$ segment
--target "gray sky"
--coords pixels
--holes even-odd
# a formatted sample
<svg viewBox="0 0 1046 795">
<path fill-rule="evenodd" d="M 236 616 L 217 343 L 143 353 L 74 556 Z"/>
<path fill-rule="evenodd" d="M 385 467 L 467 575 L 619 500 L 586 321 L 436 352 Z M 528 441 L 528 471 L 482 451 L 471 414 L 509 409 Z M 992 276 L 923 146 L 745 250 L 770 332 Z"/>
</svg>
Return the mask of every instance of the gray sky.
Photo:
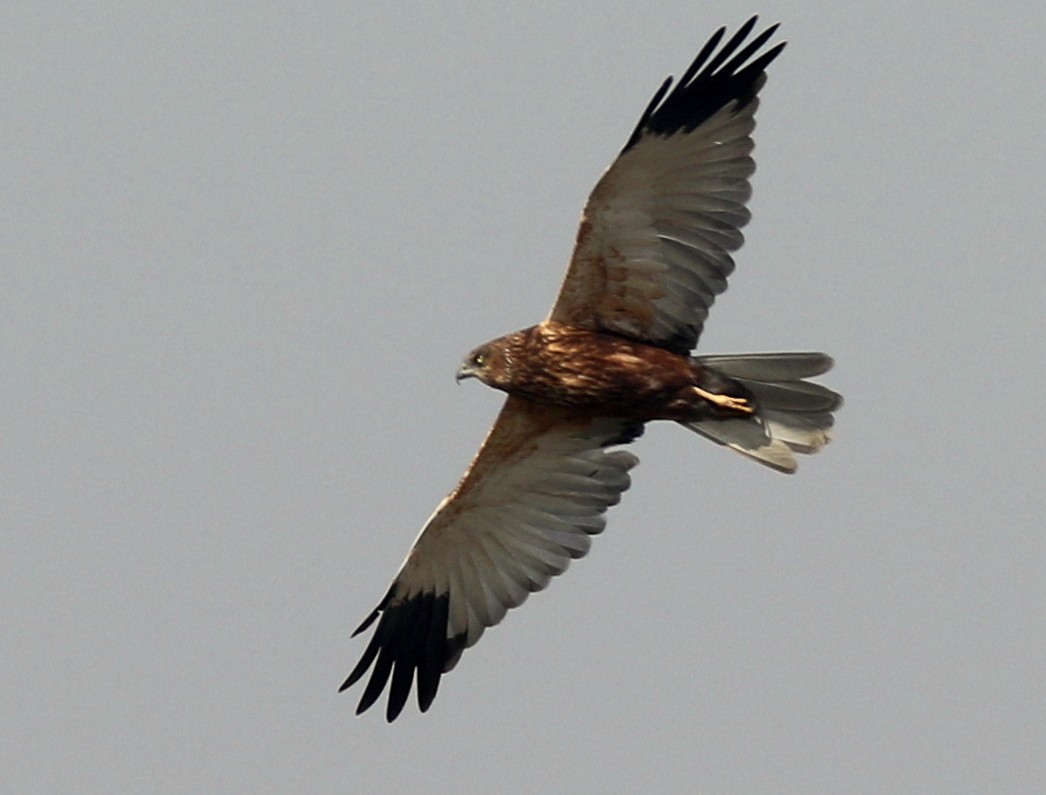
<svg viewBox="0 0 1046 795">
<path fill-rule="evenodd" d="M 1029 792 L 1046 777 L 1043 446 L 1046 155 L 1042 0 L 963 4 L 766 2 L 759 10 L 791 44 L 771 68 L 759 115 L 752 221 L 730 290 L 715 306 L 701 348 L 705 351 L 825 349 L 838 360 L 826 382 L 846 395 L 835 443 L 788 479 L 672 426 L 652 427 L 633 449 L 644 461 L 591 553 L 467 652 L 426 716 L 409 707 L 391 728 L 377 711 L 355 718 L 356 693 L 335 694 L 366 643 L 348 634 L 380 598 L 423 521 L 460 475 L 502 402 L 499 393 L 451 378 L 460 357 L 476 343 L 543 318 L 559 285 L 583 201 L 665 75 L 680 73 L 716 26 L 738 26 L 750 12 L 733 2 L 679 3 L 440 4 L 440 11 L 357 3 L 297 3 L 292 12 L 238 2 L 157 7 L 6 3 L 0 14 L 0 468 L 0 596 L 4 639 L 0 766 L 11 792 L 593 792 L 824 793 Z"/>
</svg>

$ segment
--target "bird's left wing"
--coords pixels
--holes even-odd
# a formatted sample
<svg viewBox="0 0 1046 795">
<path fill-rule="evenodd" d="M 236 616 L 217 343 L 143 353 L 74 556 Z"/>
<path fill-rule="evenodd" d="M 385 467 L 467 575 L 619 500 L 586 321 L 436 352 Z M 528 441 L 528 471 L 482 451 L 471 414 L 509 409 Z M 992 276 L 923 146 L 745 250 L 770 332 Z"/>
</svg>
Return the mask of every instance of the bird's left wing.
<svg viewBox="0 0 1046 795">
<path fill-rule="evenodd" d="M 570 267 L 548 320 L 595 331 L 608 331 L 685 354 L 695 346 L 714 297 L 725 290 L 734 265 L 731 255 L 744 242 L 740 230 L 748 221 L 749 176 L 754 172 L 752 130 L 766 66 L 780 53 L 783 43 L 759 52 L 778 26 L 774 25 L 746 43 L 756 21 L 754 16 L 720 47 L 725 28 L 710 39 L 670 93 L 670 77 L 655 94 L 618 158 L 593 189 L 585 208 Z"/>
<path fill-rule="evenodd" d="M 486 627 L 497 625 L 509 608 L 517 606 L 588 551 L 591 535 L 603 530 L 606 509 L 617 502 L 630 483 L 628 472 L 639 460 L 627 451 L 606 449 L 632 440 L 642 432 L 642 425 L 615 419 L 573 417 L 559 409 L 538 406 L 510 396 L 461 483 L 440 505 L 423 528 L 383 600 L 354 633 L 365 631 L 376 619 L 378 624 L 361 659 L 340 689 L 348 688 L 373 668 L 356 713 L 371 707 L 391 679 L 386 715 L 389 722 L 398 716 L 416 679 L 418 706 L 424 712 L 435 697 L 441 674 L 453 668 L 464 649 L 476 643 Z"/>
</svg>

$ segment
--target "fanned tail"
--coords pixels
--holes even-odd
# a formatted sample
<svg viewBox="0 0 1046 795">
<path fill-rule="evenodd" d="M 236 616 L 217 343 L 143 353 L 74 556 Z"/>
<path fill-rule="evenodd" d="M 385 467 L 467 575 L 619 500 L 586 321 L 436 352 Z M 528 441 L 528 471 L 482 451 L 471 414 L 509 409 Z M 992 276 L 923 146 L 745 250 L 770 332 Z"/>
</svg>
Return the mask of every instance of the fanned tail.
<svg viewBox="0 0 1046 795">
<path fill-rule="evenodd" d="M 842 405 L 841 395 L 821 385 L 805 380 L 829 371 L 834 361 L 827 354 L 812 352 L 789 352 L 703 356 L 694 358 L 696 363 L 738 382 L 754 396 L 758 412 L 751 417 L 680 422 L 687 428 L 782 472 L 791 473 L 798 467 L 793 453 L 813 454 L 831 440 L 832 413 Z"/>
</svg>

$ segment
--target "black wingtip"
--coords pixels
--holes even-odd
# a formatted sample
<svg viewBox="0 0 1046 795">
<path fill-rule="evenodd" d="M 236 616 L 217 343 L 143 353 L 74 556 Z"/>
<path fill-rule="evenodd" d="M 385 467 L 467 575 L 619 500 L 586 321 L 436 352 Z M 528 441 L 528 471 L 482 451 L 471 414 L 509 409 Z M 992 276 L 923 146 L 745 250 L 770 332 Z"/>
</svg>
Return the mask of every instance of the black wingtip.
<svg viewBox="0 0 1046 795">
<path fill-rule="evenodd" d="M 465 644 L 465 636 L 446 638 L 449 610 L 449 594 L 422 593 L 399 602 L 386 599 L 363 623 L 354 635 L 365 630 L 380 616 L 373 635 L 357 664 L 339 689 L 341 693 L 364 678 L 369 670 L 370 675 L 356 709 L 356 715 L 361 714 L 375 704 L 388 685 L 388 698 L 385 715 L 387 721 L 394 721 L 404 709 L 416 680 L 418 706 L 423 712 L 427 710 L 436 696 L 440 678 L 451 660 L 455 659 Z"/>
<path fill-rule="evenodd" d="M 377 618 L 381 609 L 375 608 L 352 633 L 350 637 L 356 637 L 367 629 Z"/>
<path fill-rule="evenodd" d="M 718 29 L 707 41 L 671 91 L 672 77 L 665 81 L 648 104 L 622 151 L 626 152 L 646 134 L 667 135 L 692 130 L 729 103 L 736 102 L 738 110 L 749 104 L 762 86 L 762 76 L 766 68 L 784 49 L 786 42 L 781 42 L 760 55 L 756 54 L 778 30 L 780 24 L 774 23 L 746 44 L 745 43 L 758 21 L 758 16 L 752 16 L 724 43 L 720 45 L 726 33 L 726 27 Z"/>
</svg>

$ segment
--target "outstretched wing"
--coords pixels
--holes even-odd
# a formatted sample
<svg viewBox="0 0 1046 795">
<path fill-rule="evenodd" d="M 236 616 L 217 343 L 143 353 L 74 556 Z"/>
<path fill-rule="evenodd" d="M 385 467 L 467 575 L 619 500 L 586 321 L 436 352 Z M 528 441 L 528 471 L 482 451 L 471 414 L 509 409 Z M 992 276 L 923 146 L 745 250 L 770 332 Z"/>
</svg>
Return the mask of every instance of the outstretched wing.
<svg viewBox="0 0 1046 795">
<path fill-rule="evenodd" d="M 730 254 L 744 243 L 740 230 L 751 218 L 745 205 L 751 194 L 749 178 L 754 171 L 752 134 L 758 93 L 765 81 L 765 67 L 783 50 L 784 42 L 756 55 L 777 28 L 776 24 L 745 44 L 757 20 L 754 16 L 720 48 L 724 27 L 710 39 L 670 93 L 670 77 L 655 94 L 619 157 L 596 185 L 586 204 L 569 270 L 548 320 L 597 331 L 609 331 L 685 354 L 695 346 L 714 298 L 725 289 L 734 264 Z"/>
<path fill-rule="evenodd" d="M 383 600 L 354 633 L 363 632 L 377 619 L 377 627 L 361 659 L 340 689 L 345 691 L 374 666 L 356 713 L 371 707 L 391 679 L 386 715 L 390 722 L 400 714 L 416 678 L 418 705 L 425 712 L 435 697 L 441 675 L 455 666 L 463 650 L 476 642 L 485 630 L 567 568 L 570 560 L 587 554 L 591 536 L 603 530 L 606 509 L 617 502 L 630 483 L 628 472 L 639 460 L 629 452 L 605 448 L 629 442 L 642 433 L 642 425 L 614 419 L 573 417 L 558 409 L 538 406 L 510 396 L 458 488 L 442 502 L 422 530 Z"/>
</svg>

